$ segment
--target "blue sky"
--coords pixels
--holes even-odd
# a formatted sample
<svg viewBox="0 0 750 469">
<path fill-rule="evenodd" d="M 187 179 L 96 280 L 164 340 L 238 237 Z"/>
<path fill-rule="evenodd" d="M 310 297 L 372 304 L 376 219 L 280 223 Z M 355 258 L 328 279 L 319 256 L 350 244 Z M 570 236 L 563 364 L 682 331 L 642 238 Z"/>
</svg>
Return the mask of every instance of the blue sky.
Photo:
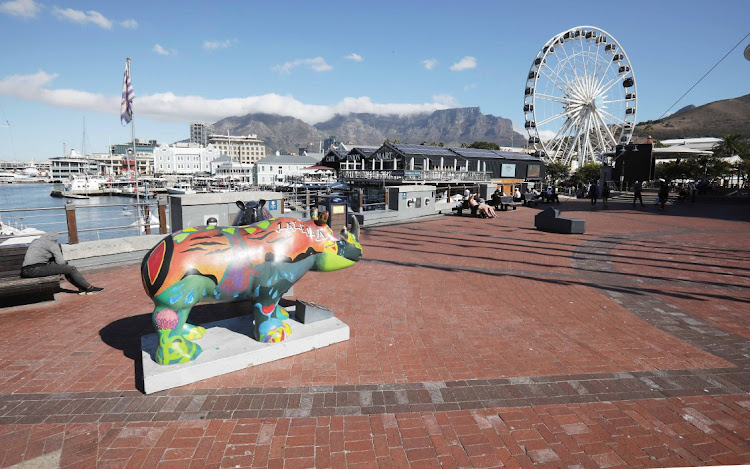
<svg viewBox="0 0 750 469">
<path fill-rule="evenodd" d="M 483 112 L 511 119 L 517 128 L 523 128 L 523 89 L 530 64 L 545 42 L 559 32 L 580 25 L 597 26 L 614 36 L 627 52 L 636 76 L 638 91 L 638 121 L 658 118 L 732 47 L 749 32 L 750 3 L 745 0 L 730 1 L 532 2 L 480 1 L 389 1 L 367 2 L 294 1 L 178 2 L 150 1 L 109 2 L 78 0 L 0 0 L 0 29 L 4 38 L 0 75 L 0 159 L 41 160 L 63 154 L 63 144 L 81 151 L 84 125 L 86 152 L 106 152 L 109 144 L 130 141 L 131 129 L 119 123 L 119 108 L 125 57 L 132 57 L 136 137 L 170 143 L 188 137 L 190 121 L 213 122 L 227 116 L 258 112 L 285 113 L 314 124 L 339 112 L 409 113 L 462 106 L 479 106 Z M 741 56 L 749 38 L 673 109 L 750 94 L 750 63 Z"/>
</svg>

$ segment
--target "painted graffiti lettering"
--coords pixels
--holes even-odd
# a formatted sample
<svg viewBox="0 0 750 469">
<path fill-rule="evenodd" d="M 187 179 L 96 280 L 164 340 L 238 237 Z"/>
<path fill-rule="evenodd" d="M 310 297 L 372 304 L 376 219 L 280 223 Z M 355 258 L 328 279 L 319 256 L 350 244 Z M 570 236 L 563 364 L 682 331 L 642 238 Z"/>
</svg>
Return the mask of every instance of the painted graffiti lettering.
<svg viewBox="0 0 750 469">
<path fill-rule="evenodd" d="M 321 241 L 325 239 L 321 229 L 314 229 L 314 230 L 310 227 L 298 222 L 286 222 L 285 226 L 282 226 L 282 223 L 278 222 L 276 231 L 277 233 L 286 232 L 300 231 L 308 237 L 317 241 Z"/>
</svg>

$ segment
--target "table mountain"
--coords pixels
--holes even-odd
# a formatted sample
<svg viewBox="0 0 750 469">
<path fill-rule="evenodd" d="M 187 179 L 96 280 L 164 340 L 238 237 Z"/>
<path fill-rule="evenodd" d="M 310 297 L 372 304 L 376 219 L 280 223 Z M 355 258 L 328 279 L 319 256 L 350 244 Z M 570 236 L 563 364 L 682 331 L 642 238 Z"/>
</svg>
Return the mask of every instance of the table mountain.
<svg viewBox="0 0 750 469">
<path fill-rule="evenodd" d="M 340 141 L 366 145 L 380 145 L 387 139 L 410 143 L 441 142 L 446 146 L 458 146 L 462 143 L 470 144 L 475 141 L 493 142 L 503 146 L 524 146 L 526 137 L 513 130 L 511 120 L 482 113 L 478 107 L 441 110 L 429 113 L 404 116 L 361 113 L 338 115 L 327 121 L 311 125 L 292 117 L 258 113 L 222 119 L 214 124 L 217 133 L 229 133 L 235 135 L 257 134 L 264 141 L 270 152 L 282 149 L 295 153 L 298 147 L 306 146 L 315 152 L 323 139 L 334 136 Z"/>
</svg>

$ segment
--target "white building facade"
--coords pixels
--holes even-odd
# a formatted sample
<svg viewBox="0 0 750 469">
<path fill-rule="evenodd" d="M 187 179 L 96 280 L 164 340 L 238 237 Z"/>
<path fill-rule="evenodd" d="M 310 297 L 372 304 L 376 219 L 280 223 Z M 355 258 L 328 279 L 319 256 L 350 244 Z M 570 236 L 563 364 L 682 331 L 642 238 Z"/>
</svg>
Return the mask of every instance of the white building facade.
<svg viewBox="0 0 750 469">
<path fill-rule="evenodd" d="M 284 155 L 269 155 L 256 163 L 254 184 L 259 185 L 273 185 L 281 183 L 291 177 L 303 177 L 306 173 L 305 169 L 317 164 L 319 160 L 308 156 Z"/>
<path fill-rule="evenodd" d="M 262 140 L 258 139 L 257 135 L 237 136 L 213 134 L 209 136 L 209 144 L 214 146 L 220 153 L 229 155 L 233 160 L 243 164 L 254 164 L 266 156 L 266 150 Z"/>
<path fill-rule="evenodd" d="M 246 164 L 229 161 L 221 164 L 216 167 L 215 176 L 222 178 L 227 178 L 233 181 L 248 185 L 253 184 L 254 164 Z"/>
<path fill-rule="evenodd" d="M 211 162 L 220 156 L 221 152 L 211 144 L 205 147 L 191 143 L 179 143 L 172 146 L 164 144 L 154 149 L 153 158 L 154 173 L 159 174 L 184 174 L 207 173 L 211 173 Z"/>
</svg>

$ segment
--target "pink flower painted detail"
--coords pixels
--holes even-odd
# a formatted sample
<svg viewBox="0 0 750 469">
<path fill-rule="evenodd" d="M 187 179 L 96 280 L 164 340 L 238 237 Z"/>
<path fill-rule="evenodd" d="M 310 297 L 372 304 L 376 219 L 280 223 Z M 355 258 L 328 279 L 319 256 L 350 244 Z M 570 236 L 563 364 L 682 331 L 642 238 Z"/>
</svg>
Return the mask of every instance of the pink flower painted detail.
<svg viewBox="0 0 750 469">
<path fill-rule="evenodd" d="M 175 329 L 179 321 L 179 317 L 177 313 L 170 309 L 166 308 L 156 313 L 155 319 L 156 325 L 158 329 Z"/>
</svg>

